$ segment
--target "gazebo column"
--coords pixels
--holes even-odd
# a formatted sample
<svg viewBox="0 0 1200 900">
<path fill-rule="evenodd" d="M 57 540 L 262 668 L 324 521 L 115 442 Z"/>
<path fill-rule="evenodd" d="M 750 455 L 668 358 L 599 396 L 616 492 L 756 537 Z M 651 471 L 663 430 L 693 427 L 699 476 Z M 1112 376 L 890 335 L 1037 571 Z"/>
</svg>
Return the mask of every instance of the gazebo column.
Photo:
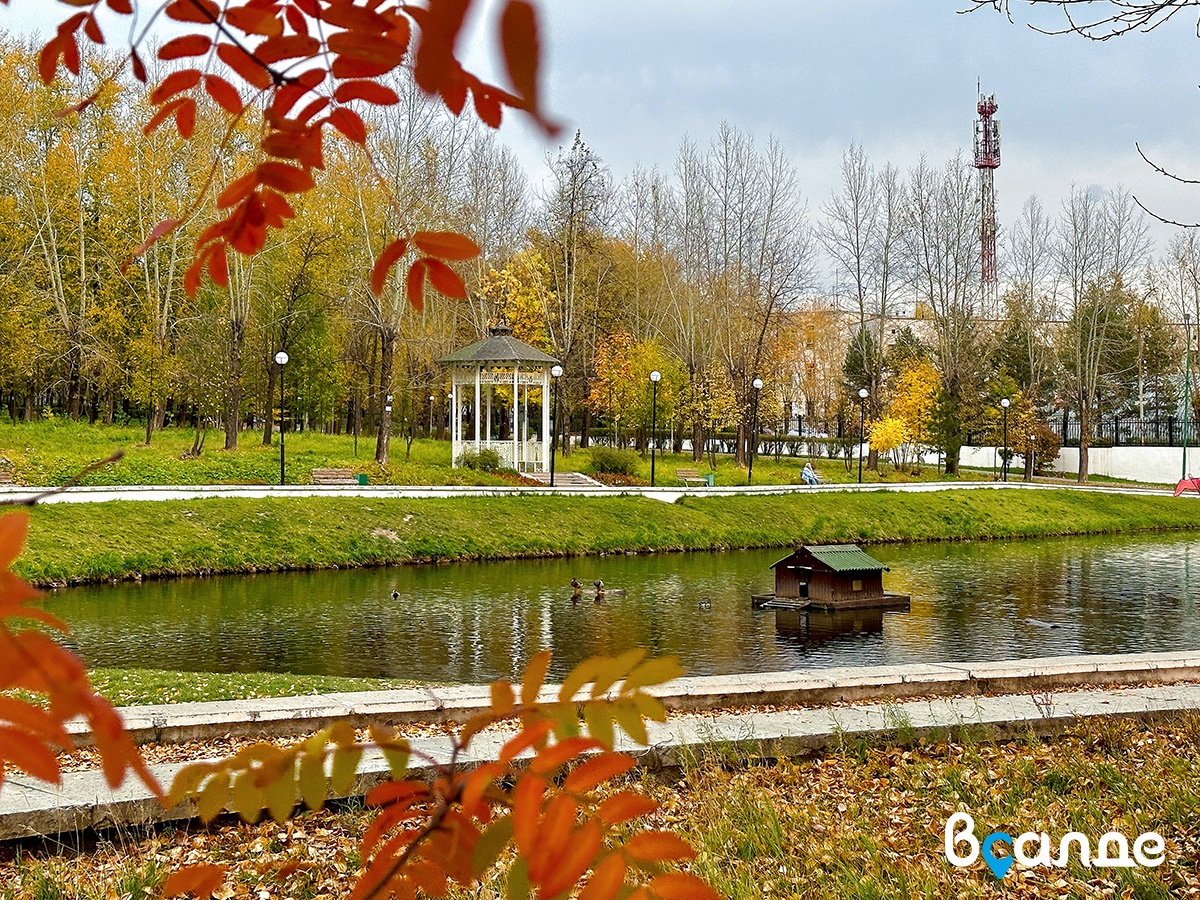
<svg viewBox="0 0 1200 900">
<path fill-rule="evenodd" d="M 489 447 L 492 439 L 492 408 L 493 386 L 490 382 L 487 387 L 486 408 L 486 424 L 485 431 L 486 441 Z"/>
<path fill-rule="evenodd" d="M 480 408 L 481 396 L 480 377 L 481 367 L 476 365 L 474 373 L 474 441 L 476 454 L 478 454 L 481 448 L 480 443 Z"/>
<path fill-rule="evenodd" d="M 520 472 L 518 452 L 519 433 L 518 429 L 519 421 L 519 365 L 514 363 L 513 373 L 512 430 L 513 460 L 513 468 Z"/>
<path fill-rule="evenodd" d="M 550 376 L 548 370 L 543 367 L 542 398 L 542 425 L 541 432 L 542 449 L 541 471 L 549 470 L 551 449 L 552 445 L 550 431 Z"/>
</svg>

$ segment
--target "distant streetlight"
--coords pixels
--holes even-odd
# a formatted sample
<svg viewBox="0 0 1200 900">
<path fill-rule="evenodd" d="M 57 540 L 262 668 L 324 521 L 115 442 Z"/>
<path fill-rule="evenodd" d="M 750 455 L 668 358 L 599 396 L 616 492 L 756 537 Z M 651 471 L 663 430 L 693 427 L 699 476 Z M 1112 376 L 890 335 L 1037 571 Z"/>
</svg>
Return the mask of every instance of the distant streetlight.
<svg viewBox="0 0 1200 900">
<path fill-rule="evenodd" d="M 1004 450 L 1002 456 L 1002 481 L 1007 483 L 1008 455 L 1008 411 L 1011 401 L 1007 398 L 1003 398 L 1000 402 L 1003 412 L 1003 420 Z"/>
<path fill-rule="evenodd" d="M 869 391 L 864 387 L 859 390 L 858 394 L 860 401 L 860 440 L 858 466 L 858 483 L 862 484 L 862 477 L 863 465 L 862 461 L 865 438 L 865 402 L 869 395 Z"/>
<path fill-rule="evenodd" d="M 280 446 L 280 486 L 284 485 L 286 480 L 285 459 L 284 414 L 284 366 L 289 362 L 289 356 L 286 351 L 281 350 L 276 353 L 274 358 L 279 368 L 280 394 L 280 415 L 279 424 Z"/>
<path fill-rule="evenodd" d="M 429 397 L 429 423 L 427 436 L 432 439 L 433 423 L 433 411 L 436 398 L 432 393 Z"/>
<path fill-rule="evenodd" d="M 553 414 L 551 451 L 550 458 L 550 486 L 555 487 L 555 458 L 557 446 L 557 436 L 559 421 L 558 388 L 559 380 L 564 372 L 562 365 L 554 365 L 551 370 L 551 374 L 554 380 L 553 385 Z"/>
<path fill-rule="evenodd" d="M 751 383 L 754 390 L 751 430 L 747 482 L 749 486 L 752 482 L 752 476 L 753 464 L 758 441 L 758 408 L 760 393 L 764 383 L 761 378 L 756 377 Z"/>
<path fill-rule="evenodd" d="M 652 370 L 649 376 L 652 386 L 652 424 L 650 440 L 651 454 L 651 487 L 655 486 L 655 449 L 654 436 L 656 429 L 657 401 L 657 387 L 662 376 L 658 370 Z"/>
</svg>

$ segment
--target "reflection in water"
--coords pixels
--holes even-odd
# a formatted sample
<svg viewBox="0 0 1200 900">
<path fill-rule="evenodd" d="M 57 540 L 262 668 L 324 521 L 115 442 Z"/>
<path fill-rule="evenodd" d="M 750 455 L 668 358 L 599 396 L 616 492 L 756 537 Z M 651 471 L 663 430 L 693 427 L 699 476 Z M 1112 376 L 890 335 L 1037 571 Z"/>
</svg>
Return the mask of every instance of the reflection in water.
<svg viewBox="0 0 1200 900">
<path fill-rule="evenodd" d="M 776 632 L 782 641 L 797 643 L 804 647 L 811 647 L 839 640 L 848 645 L 859 637 L 883 634 L 885 615 L 904 614 L 907 610 L 885 609 L 880 607 L 837 610 L 825 609 L 800 610 L 792 609 L 775 609 Z"/>
<path fill-rule="evenodd" d="M 479 682 L 516 674 L 532 652 L 552 647 L 556 677 L 587 656 L 645 646 L 652 654 L 677 653 L 689 674 L 718 674 L 818 666 L 900 664 L 1200 647 L 1195 605 L 1200 592 L 1200 541 L 1193 535 L 1144 536 L 873 547 L 871 553 L 890 567 L 887 588 L 913 596 L 909 614 L 889 615 L 822 643 L 810 639 L 828 624 L 808 619 L 806 639 L 778 635 L 773 612 L 752 612 L 749 595 L 771 589 L 770 565 L 783 551 L 643 555 L 230 577 L 73 588 L 52 596 L 48 607 L 74 627 L 72 638 L 91 665 L 212 671 L 261 670 L 392 677 L 449 682 Z M 626 590 L 596 601 L 593 583 L 598 579 Z M 573 603 L 572 577 L 586 586 Z"/>
</svg>

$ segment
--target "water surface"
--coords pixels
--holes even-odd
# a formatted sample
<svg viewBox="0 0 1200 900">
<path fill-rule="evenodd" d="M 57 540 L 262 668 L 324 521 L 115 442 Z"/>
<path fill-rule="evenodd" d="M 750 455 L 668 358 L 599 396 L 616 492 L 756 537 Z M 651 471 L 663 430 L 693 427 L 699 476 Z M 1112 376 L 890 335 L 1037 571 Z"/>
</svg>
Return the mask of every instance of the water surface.
<svg viewBox="0 0 1200 900">
<path fill-rule="evenodd" d="M 74 588 L 53 594 L 48 607 L 73 627 L 71 642 L 92 666 L 209 671 L 261 671 L 389 677 L 444 682 L 480 682 L 514 674 L 529 655 L 544 646 L 554 650 L 554 674 L 560 676 L 583 657 L 641 646 L 656 654 L 679 653 L 688 674 L 703 675 L 827 666 L 987 660 L 1079 653 L 1111 653 L 1200 648 L 1196 601 L 1200 593 L 1200 536 L 1163 535 L 873 547 L 870 552 L 890 567 L 884 586 L 913 597 L 909 612 L 796 615 L 750 610 L 750 594 L 771 590 L 770 564 L 787 554 L 782 550 L 596 557 L 564 560 L 496 562 L 189 579 Z M 573 577 L 626 590 L 596 603 L 590 589 L 573 603 L 569 583 Z"/>
</svg>

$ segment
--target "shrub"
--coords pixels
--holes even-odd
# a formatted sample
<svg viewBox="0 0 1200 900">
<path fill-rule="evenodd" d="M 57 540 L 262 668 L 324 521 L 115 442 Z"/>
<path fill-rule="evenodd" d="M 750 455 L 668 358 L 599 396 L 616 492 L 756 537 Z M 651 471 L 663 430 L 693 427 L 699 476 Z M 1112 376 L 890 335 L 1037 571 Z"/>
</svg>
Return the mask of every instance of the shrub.
<svg viewBox="0 0 1200 900">
<path fill-rule="evenodd" d="M 457 460 L 457 465 L 463 468 L 485 472 L 495 472 L 501 468 L 501 461 L 498 451 L 491 448 L 482 448 L 477 451 L 472 448 L 464 450 Z"/>
<path fill-rule="evenodd" d="M 634 476 L 638 473 L 639 462 L 636 452 L 606 447 L 593 447 L 591 451 L 591 473 Z"/>
</svg>

